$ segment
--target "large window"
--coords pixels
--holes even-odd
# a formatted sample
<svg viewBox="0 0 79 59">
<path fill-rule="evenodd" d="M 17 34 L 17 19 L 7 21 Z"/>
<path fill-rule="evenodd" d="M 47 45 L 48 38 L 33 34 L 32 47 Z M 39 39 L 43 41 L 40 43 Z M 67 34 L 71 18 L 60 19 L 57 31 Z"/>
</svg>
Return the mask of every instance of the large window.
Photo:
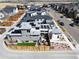
<svg viewBox="0 0 79 59">
<path fill-rule="evenodd" d="M 16 30 L 11 33 L 21 34 L 21 30 Z"/>
<path fill-rule="evenodd" d="M 27 32 L 30 33 L 30 29 L 28 29 Z"/>
</svg>

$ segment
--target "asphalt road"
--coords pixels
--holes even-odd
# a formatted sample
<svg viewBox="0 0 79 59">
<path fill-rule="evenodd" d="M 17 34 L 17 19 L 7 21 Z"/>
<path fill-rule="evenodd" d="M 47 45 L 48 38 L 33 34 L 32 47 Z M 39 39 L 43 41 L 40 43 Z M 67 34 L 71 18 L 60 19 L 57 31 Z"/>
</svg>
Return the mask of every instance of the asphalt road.
<svg viewBox="0 0 79 59">
<path fill-rule="evenodd" d="M 61 18 L 59 17 L 63 14 L 58 13 L 55 11 L 50 9 L 50 10 L 52 13 L 52 15 L 54 15 L 56 19 L 54 20 L 59 20 L 63 22 L 64 22 L 64 26 L 63 26 L 72 37 L 74 39 L 79 43 L 79 29 L 74 27 L 71 27 L 69 24 L 72 22 L 66 19 L 69 19 L 65 17 Z"/>
</svg>

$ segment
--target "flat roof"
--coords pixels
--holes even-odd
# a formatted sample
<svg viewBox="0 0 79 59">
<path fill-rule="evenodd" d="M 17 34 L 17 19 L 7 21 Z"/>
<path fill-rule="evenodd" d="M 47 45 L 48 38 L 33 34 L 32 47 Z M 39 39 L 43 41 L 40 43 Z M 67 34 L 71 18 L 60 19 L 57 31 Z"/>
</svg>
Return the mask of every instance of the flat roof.
<svg viewBox="0 0 79 59">
<path fill-rule="evenodd" d="M 27 22 L 27 20 L 32 20 L 39 19 L 43 19 L 47 20 L 52 19 L 52 17 L 48 15 L 41 15 L 39 14 L 35 16 L 29 16 L 29 14 L 26 14 L 23 18 L 21 22 Z"/>
<path fill-rule="evenodd" d="M 52 33 L 57 34 L 61 34 L 61 31 L 56 27 L 52 29 Z"/>
</svg>

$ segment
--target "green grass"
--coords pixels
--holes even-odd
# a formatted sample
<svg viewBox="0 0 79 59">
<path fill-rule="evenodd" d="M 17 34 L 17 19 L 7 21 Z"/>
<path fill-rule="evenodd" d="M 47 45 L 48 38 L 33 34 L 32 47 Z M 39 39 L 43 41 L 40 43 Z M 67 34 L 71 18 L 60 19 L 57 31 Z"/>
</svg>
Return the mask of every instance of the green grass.
<svg viewBox="0 0 79 59">
<path fill-rule="evenodd" d="M 17 43 L 17 46 L 35 46 L 35 43 Z"/>
</svg>

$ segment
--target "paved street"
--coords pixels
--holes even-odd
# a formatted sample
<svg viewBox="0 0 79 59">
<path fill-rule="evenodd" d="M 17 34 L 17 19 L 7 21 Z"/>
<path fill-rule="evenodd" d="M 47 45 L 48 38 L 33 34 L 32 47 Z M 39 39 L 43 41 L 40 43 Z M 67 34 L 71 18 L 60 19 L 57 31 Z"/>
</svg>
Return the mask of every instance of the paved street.
<svg viewBox="0 0 79 59">
<path fill-rule="evenodd" d="M 73 27 L 72 28 L 69 24 L 72 22 L 64 19 L 63 21 L 65 24 L 64 28 L 66 28 L 70 35 L 79 43 L 79 35 L 78 37 L 79 33 L 79 29 Z"/>
<path fill-rule="evenodd" d="M 79 35 L 78 37 L 79 33 L 79 29 L 75 28 L 76 27 L 71 27 L 69 24 L 72 22 L 68 20 L 67 19 L 66 17 L 62 18 L 60 18 L 61 14 L 54 11 L 55 10 L 49 10 L 52 12 L 52 16 L 53 14 L 56 19 L 54 20 L 59 20 L 63 22 L 64 22 L 65 26 L 64 24 L 64 27 L 67 31 L 72 37 L 73 38 L 79 43 Z"/>
</svg>

